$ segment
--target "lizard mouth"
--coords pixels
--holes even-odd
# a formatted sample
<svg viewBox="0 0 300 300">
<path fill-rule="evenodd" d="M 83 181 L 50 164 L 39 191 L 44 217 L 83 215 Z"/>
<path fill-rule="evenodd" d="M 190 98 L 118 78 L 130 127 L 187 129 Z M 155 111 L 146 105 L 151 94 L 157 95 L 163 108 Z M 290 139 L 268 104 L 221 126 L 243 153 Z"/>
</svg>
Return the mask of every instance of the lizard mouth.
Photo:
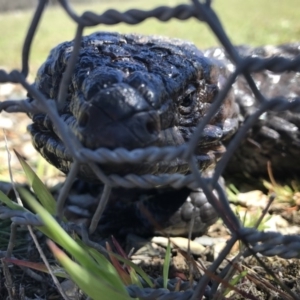
<svg viewBox="0 0 300 300">
<path fill-rule="evenodd" d="M 73 115 L 63 116 L 65 121 L 83 145 L 91 149 L 106 148 L 113 150 L 117 148 L 124 148 L 128 150 L 133 150 L 153 146 L 159 147 L 172 146 L 179 146 L 184 144 L 185 140 L 180 129 L 176 126 L 171 126 L 162 130 L 159 114 L 154 110 L 147 112 L 139 112 L 127 119 L 123 119 L 119 122 L 111 122 L 105 126 L 99 127 L 99 121 L 96 125 L 94 120 L 100 120 L 91 114 L 86 120 L 83 116 L 77 119 Z M 55 127 L 51 124 L 46 116 L 42 117 L 40 115 L 33 118 L 34 123 L 27 127 L 32 136 L 34 145 L 46 160 L 59 168 L 62 172 L 67 173 L 73 160 L 71 155 L 57 133 Z M 154 163 L 145 161 L 139 164 L 127 163 L 109 163 L 100 165 L 101 169 L 108 174 L 118 174 L 123 175 L 131 173 L 138 174 L 146 174 L 177 173 L 185 174 L 189 172 L 189 167 L 187 162 L 179 158 L 171 160 L 164 160 Z M 198 164 L 199 169 L 204 170 L 215 163 L 222 155 L 225 149 L 220 142 L 224 132 L 217 126 L 209 125 L 204 132 L 201 138 L 202 142 L 202 147 L 198 148 L 195 154 Z M 83 180 L 95 181 L 95 176 L 87 165 L 82 165 L 79 175 Z M 95 109 L 90 110 L 95 113 Z"/>
</svg>

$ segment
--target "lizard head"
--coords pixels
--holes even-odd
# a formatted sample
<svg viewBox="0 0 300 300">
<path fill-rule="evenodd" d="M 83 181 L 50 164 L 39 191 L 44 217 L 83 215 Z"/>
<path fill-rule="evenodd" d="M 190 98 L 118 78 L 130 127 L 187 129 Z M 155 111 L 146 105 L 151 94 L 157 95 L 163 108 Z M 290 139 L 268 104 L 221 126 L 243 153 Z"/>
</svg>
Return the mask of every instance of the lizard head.
<svg viewBox="0 0 300 300">
<path fill-rule="evenodd" d="M 99 32 L 82 38 L 81 46 L 68 92 L 65 106 L 59 112 L 64 121 L 82 144 L 91 149 L 106 148 L 110 149 L 123 148 L 130 150 L 152 146 L 180 146 L 189 140 L 197 125 L 206 114 L 227 77 L 222 68 L 203 55 L 193 44 L 175 39 Z M 205 127 L 199 139 L 196 155 L 199 163 L 199 168 L 204 170 L 215 162 L 224 151 L 222 141 L 235 131 L 237 124 L 237 110 L 231 92 L 211 120 Z M 51 163 L 66 173 L 72 160 L 47 114 L 32 115 L 33 124 L 28 127 L 33 137 L 33 142 L 38 151 Z M 49 99 L 57 100 L 60 83 L 73 49 L 73 42 L 65 42 L 53 49 L 45 63 L 40 68 L 34 85 Z M 156 164 L 143 164 L 134 166 L 129 164 L 101 166 L 109 173 L 171 173 L 176 172 L 185 173 L 189 172 L 187 163 L 179 159 L 172 162 L 160 162 Z M 81 175 L 88 178 L 93 176 L 85 169 Z"/>
</svg>

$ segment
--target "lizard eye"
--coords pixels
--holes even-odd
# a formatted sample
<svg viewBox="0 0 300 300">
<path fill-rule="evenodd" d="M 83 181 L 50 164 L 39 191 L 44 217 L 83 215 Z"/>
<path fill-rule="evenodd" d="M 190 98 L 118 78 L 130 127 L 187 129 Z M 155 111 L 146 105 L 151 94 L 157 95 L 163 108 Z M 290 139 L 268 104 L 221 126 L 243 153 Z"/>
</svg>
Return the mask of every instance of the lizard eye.
<svg viewBox="0 0 300 300">
<path fill-rule="evenodd" d="M 184 107 L 187 107 L 191 105 L 193 100 L 192 97 L 193 99 L 193 93 L 192 93 L 188 95 L 181 100 L 180 105 Z"/>
<path fill-rule="evenodd" d="M 195 86 L 191 85 L 190 84 L 183 94 L 179 99 L 179 105 L 183 107 L 188 107 L 192 105 L 195 92 L 196 92 L 196 90 Z"/>
</svg>

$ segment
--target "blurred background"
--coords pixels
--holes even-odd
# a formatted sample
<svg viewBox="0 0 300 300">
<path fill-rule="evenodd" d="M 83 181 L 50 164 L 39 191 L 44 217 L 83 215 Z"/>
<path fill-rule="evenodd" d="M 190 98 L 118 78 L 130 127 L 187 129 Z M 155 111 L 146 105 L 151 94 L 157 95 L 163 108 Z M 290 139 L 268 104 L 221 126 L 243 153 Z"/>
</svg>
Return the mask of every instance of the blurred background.
<svg viewBox="0 0 300 300">
<path fill-rule="evenodd" d="M 298 6 L 300 0 L 288 0 L 284 1 L 278 0 L 214 0 L 213 4 L 226 30 L 234 44 L 248 44 L 253 45 L 276 44 L 289 42 L 300 41 L 300 27 Z M 22 44 L 32 16 L 33 8 L 37 4 L 37 0 L 0 0 L 0 21 L 1 25 L 0 34 L 0 67 L 9 70 L 13 68 L 20 68 Z M 199 48 L 203 48 L 218 45 L 217 41 L 206 25 L 193 19 L 186 21 L 173 20 L 165 23 L 152 19 L 135 26 L 130 25 L 100 26 L 85 29 L 84 35 L 95 31 L 104 30 L 116 31 L 124 33 L 135 32 L 139 33 L 164 35 L 193 41 Z M 30 73 L 33 78 L 38 68 L 46 58 L 50 50 L 60 42 L 73 39 L 75 32 L 75 23 L 70 20 L 59 6 L 55 5 L 56 1 L 50 1 L 50 5 L 43 17 L 33 44 L 30 60 Z M 154 0 L 150 1 L 132 0 L 123 1 L 112 0 L 108 1 L 86 0 L 71 0 L 70 2 L 78 13 L 88 10 L 101 14 L 106 10 L 112 8 L 123 11 L 133 8 L 148 9 L 163 5 L 173 6 L 184 3 L 189 3 L 189 0 Z"/>
</svg>

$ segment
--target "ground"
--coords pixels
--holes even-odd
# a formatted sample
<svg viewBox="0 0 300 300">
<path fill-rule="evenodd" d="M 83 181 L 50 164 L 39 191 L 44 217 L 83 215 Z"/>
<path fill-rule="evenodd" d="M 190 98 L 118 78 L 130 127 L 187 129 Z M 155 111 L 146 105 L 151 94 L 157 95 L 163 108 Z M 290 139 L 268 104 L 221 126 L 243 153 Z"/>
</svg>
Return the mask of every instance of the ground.
<svg viewBox="0 0 300 300">
<path fill-rule="evenodd" d="M 269 188 L 270 192 L 277 191 L 278 196 L 271 206 L 260 226 L 261 229 L 276 231 L 286 234 L 300 234 L 299 194 L 296 183 L 291 183 L 289 187 L 275 186 L 265 180 L 266 187 L 263 191 L 255 190 L 241 194 L 231 185 L 227 186 L 232 208 L 239 216 L 245 226 L 253 226 L 270 199 L 267 193 Z M 6 142 L 11 154 L 10 166 L 16 182 L 25 182 L 25 177 L 19 162 L 12 150 L 17 150 L 36 171 L 50 188 L 64 179 L 64 175 L 46 163 L 32 147 L 30 137 L 26 131 L 26 126 L 30 123 L 30 119 L 24 114 L 12 114 L 2 113 L 0 117 L 0 121 L 5 130 L 0 132 L 2 144 L 0 157 L 1 161 L 1 180 L 9 181 L 8 164 Z M 170 240 L 173 244 L 171 264 L 168 278 L 180 278 L 185 281 L 192 277 L 194 280 L 198 280 L 205 272 L 204 270 L 211 265 L 225 245 L 230 236 L 222 222 L 218 220 L 217 224 L 213 225 L 205 236 L 197 238 L 190 245 L 192 256 L 193 272 L 191 268 L 191 261 L 186 253 L 188 241 L 184 238 L 175 237 Z M 245 299 L 246 295 L 253 295 L 257 299 L 290 299 L 286 292 L 282 290 L 272 277 L 257 261 L 254 257 L 248 257 L 234 265 L 235 272 L 228 278 L 228 282 L 233 283 L 232 278 L 238 277 L 244 270 L 248 271 L 236 282 L 235 287 L 239 292 L 231 291 L 226 295 L 232 299 Z M 130 235 L 127 240 L 125 249 L 128 254 L 132 248 L 136 249 L 131 256 L 132 261 L 143 268 L 150 277 L 158 278 L 162 277 L 164 259 L 166 254 L 167 238 L 163 237 L 154 237 L 150 239 Z M 296 294 L 300 294 L 299 278 L 300 266 L 298 259 L 291 259 L 287 260 L 276 257 L 261 257 L 262 261 L 276 274 L 277 278 Z M 30 276 L 22 276 L 23 271 L 15 267 L 11 271 L 12 277 L 22 287 L 26 287 L 26 296 L 36 290 L 31 285 L 35 287 L 36 283 Z M 1 87 L 1 101 L 8 97 L 13 98 L 26 96 L 20 87 L 8 84 Z M 33 262 L 40 260 L 36 250 L 27 248 L 26 255 L 24 253 L 19 257 L 17 251 L 16 256 Z M 57 290 L 51 285 L 46 287 L 41 285 L 39 291 L 40 295 L 55 295 Z M 227 258 L 231 260 L 238 254 L 240 244 L 236 243 Z M 219 272 L 227 265 L 225 260 L 221 265 Z M 6 246 L 3 242 L 1 251 L 5 251 Z M 47 248 L 42 237 L 41 244 Z M 10 225 L 6 221 L 2 226 Z M 50 261 L 53 260 L 48 252 Z M 25 245 L 21 241 L 19 246 Z M 238 293 L 247 293 L 242 296 Z M 33 244 L 29 242 L 31 248 Z M 2 291 L 4 296 L 6 291 Z"/>
</svg>

